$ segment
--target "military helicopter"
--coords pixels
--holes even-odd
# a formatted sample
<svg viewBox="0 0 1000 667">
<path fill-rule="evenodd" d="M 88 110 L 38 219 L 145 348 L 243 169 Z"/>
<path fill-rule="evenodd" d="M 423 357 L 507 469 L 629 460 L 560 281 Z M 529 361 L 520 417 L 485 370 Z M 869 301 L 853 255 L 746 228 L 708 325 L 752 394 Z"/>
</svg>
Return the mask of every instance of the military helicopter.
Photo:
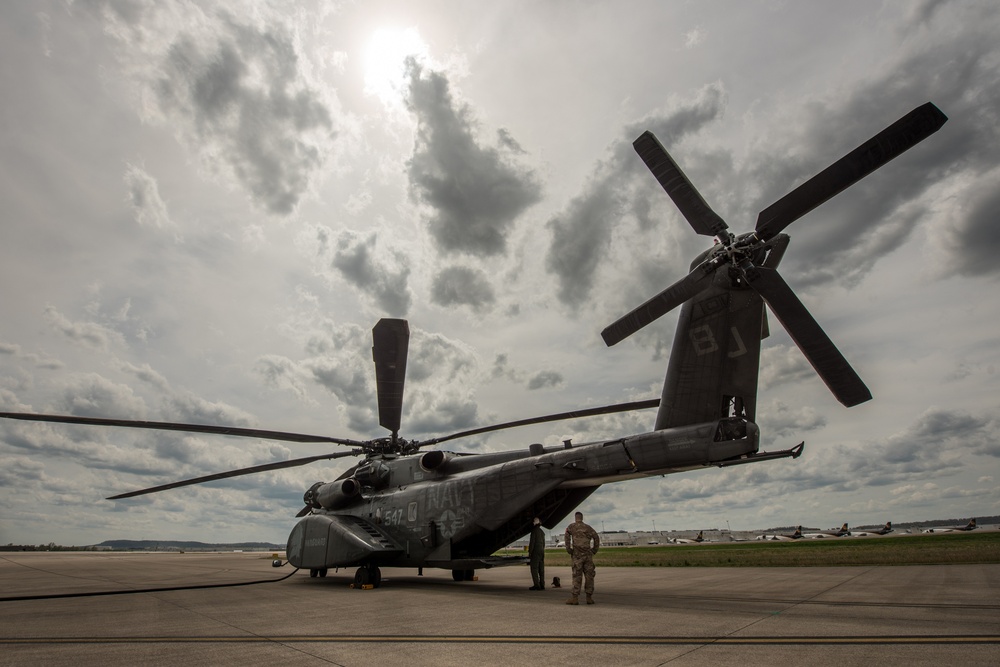
<svg viewBox="0 0 1000 667">
<path fill-rule="evenodd" d="M 682 306 L 660 399 L 613 405 L 508 422 L 421 441 L 399 437 L 409 333 L 406 320 L 381 319 L 372 330 L 379 422 L 390 434 L 366 441 L 246 428 L 23 413 L 0 413 L 12 419 L 182 431 L 347 446 L 349 450 L 253 466 L 110 496 L 116 500 L 217 480 L 351 456 L 364 457 L 333 481 L 315 483 L 304 493 L 304 504 L 287 540 L 287 562 L 322 578 L 330 568 L 356 567 L 355 585 L 379 587 L 382 566 L 450 569 L 456 581 L 472 580 L 476 570 L 526 562 L 526 558 L 495 556 L 496 551 L 527 534 L 536 515 L 551 530 L 602 484 L 710 467 L 725 467 L 800 456 L 804 443 L 782 451 L 760 452 L 760 428 L 754 423 L 761 340 L 768 335 L 763 305 L 765 301 L 839 401 L 849 408 L 872 398 L 869 390 L 775 270 L 789 242 L 783 228 L 937 131 L 948 119 L 930 102 L 914 110 L 760 213 L 754 231 L 736 237 L 712 210 L 655 137 L 647 131 L 636 140 L 633 147 L 697 233 L 717 238 L 716 245 L 696 258 L 684 278 L 606 328 L 601 335 L 612 346 L 674 308 Z M 558 447 L 535 444 L 516 450 L 478 455 L 430 448 L 451 440 L 513 427 L 659 406 L 652 431 L 579 444 L 566 441 Z"/>
</svg>

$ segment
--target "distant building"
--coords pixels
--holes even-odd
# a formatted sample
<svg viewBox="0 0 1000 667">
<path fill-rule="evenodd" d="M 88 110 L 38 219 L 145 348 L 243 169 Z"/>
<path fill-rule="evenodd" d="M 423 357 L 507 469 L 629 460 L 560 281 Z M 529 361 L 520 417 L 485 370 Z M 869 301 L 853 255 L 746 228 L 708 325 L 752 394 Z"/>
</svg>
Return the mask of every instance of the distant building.
<svg viewBox="0 0 1000 667">
<path fill-rule="evenodd" d="M 631 533 L 622 531 L 623 532 L 603 532 L 599 533 L 601 546 L 615 547 L 634 546 L 638 544 L 636 540 Z"/>
</svg>

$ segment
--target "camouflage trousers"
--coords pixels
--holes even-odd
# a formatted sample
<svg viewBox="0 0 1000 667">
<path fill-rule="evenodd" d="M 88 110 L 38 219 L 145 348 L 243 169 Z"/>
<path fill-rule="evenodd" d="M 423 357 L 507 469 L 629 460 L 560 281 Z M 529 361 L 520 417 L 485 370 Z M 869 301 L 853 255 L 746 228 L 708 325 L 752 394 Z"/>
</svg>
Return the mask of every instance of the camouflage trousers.
<svg viewBox="0 0 1000 667">
<path fill-rule="evenodd" d="M 578 597 L 583 583 L 584 575 L 586 578 L 585 585 L 583 585 L 584 592 L 588 595 L 592 595 L 594 591 L 594 579 L 596 571 L 593 561 L 592 553 L 588 550 L 582 553 L 572 553 L 572 574 L 573 578 L 572 597 Z"/>
</svg>

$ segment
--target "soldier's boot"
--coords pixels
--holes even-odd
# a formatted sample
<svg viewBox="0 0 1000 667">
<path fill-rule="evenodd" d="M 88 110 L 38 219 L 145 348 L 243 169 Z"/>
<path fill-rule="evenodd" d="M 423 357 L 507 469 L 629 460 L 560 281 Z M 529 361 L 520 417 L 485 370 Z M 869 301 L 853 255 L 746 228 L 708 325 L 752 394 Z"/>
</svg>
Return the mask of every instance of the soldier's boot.
<svg viewBox="0 0 1000 667">
<path fill-rule="evenodd" d="M 586 597 L 586 604 L 591 605 L 595 604 L 591 594 L 587 594 Z"/>
<path fill-rule="evenodd" d="M 570 605 L 578 605 L 579 603 L 578 596 L 572 596 L 567 600 L 565 604 Z"/>
</svg>

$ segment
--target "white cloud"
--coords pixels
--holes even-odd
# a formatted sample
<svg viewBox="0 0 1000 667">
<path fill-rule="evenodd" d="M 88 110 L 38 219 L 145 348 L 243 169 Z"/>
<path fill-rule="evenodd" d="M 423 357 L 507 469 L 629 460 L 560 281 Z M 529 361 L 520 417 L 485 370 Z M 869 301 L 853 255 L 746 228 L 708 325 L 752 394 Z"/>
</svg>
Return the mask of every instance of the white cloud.
<svg viewBox="0 0 1000 667">
<path fill-rule="evenodd" d="M 170 219 L 166 205 L 160 195 L 156 181 L 143 169 L 135 165 L 129 164 L 125 173 L 124 180 L 128 190 L 128 201 L 132 206 L 136 221 L 141 225 L 161 230 L 176 230 L 176 224 Z"/>
</svg>

